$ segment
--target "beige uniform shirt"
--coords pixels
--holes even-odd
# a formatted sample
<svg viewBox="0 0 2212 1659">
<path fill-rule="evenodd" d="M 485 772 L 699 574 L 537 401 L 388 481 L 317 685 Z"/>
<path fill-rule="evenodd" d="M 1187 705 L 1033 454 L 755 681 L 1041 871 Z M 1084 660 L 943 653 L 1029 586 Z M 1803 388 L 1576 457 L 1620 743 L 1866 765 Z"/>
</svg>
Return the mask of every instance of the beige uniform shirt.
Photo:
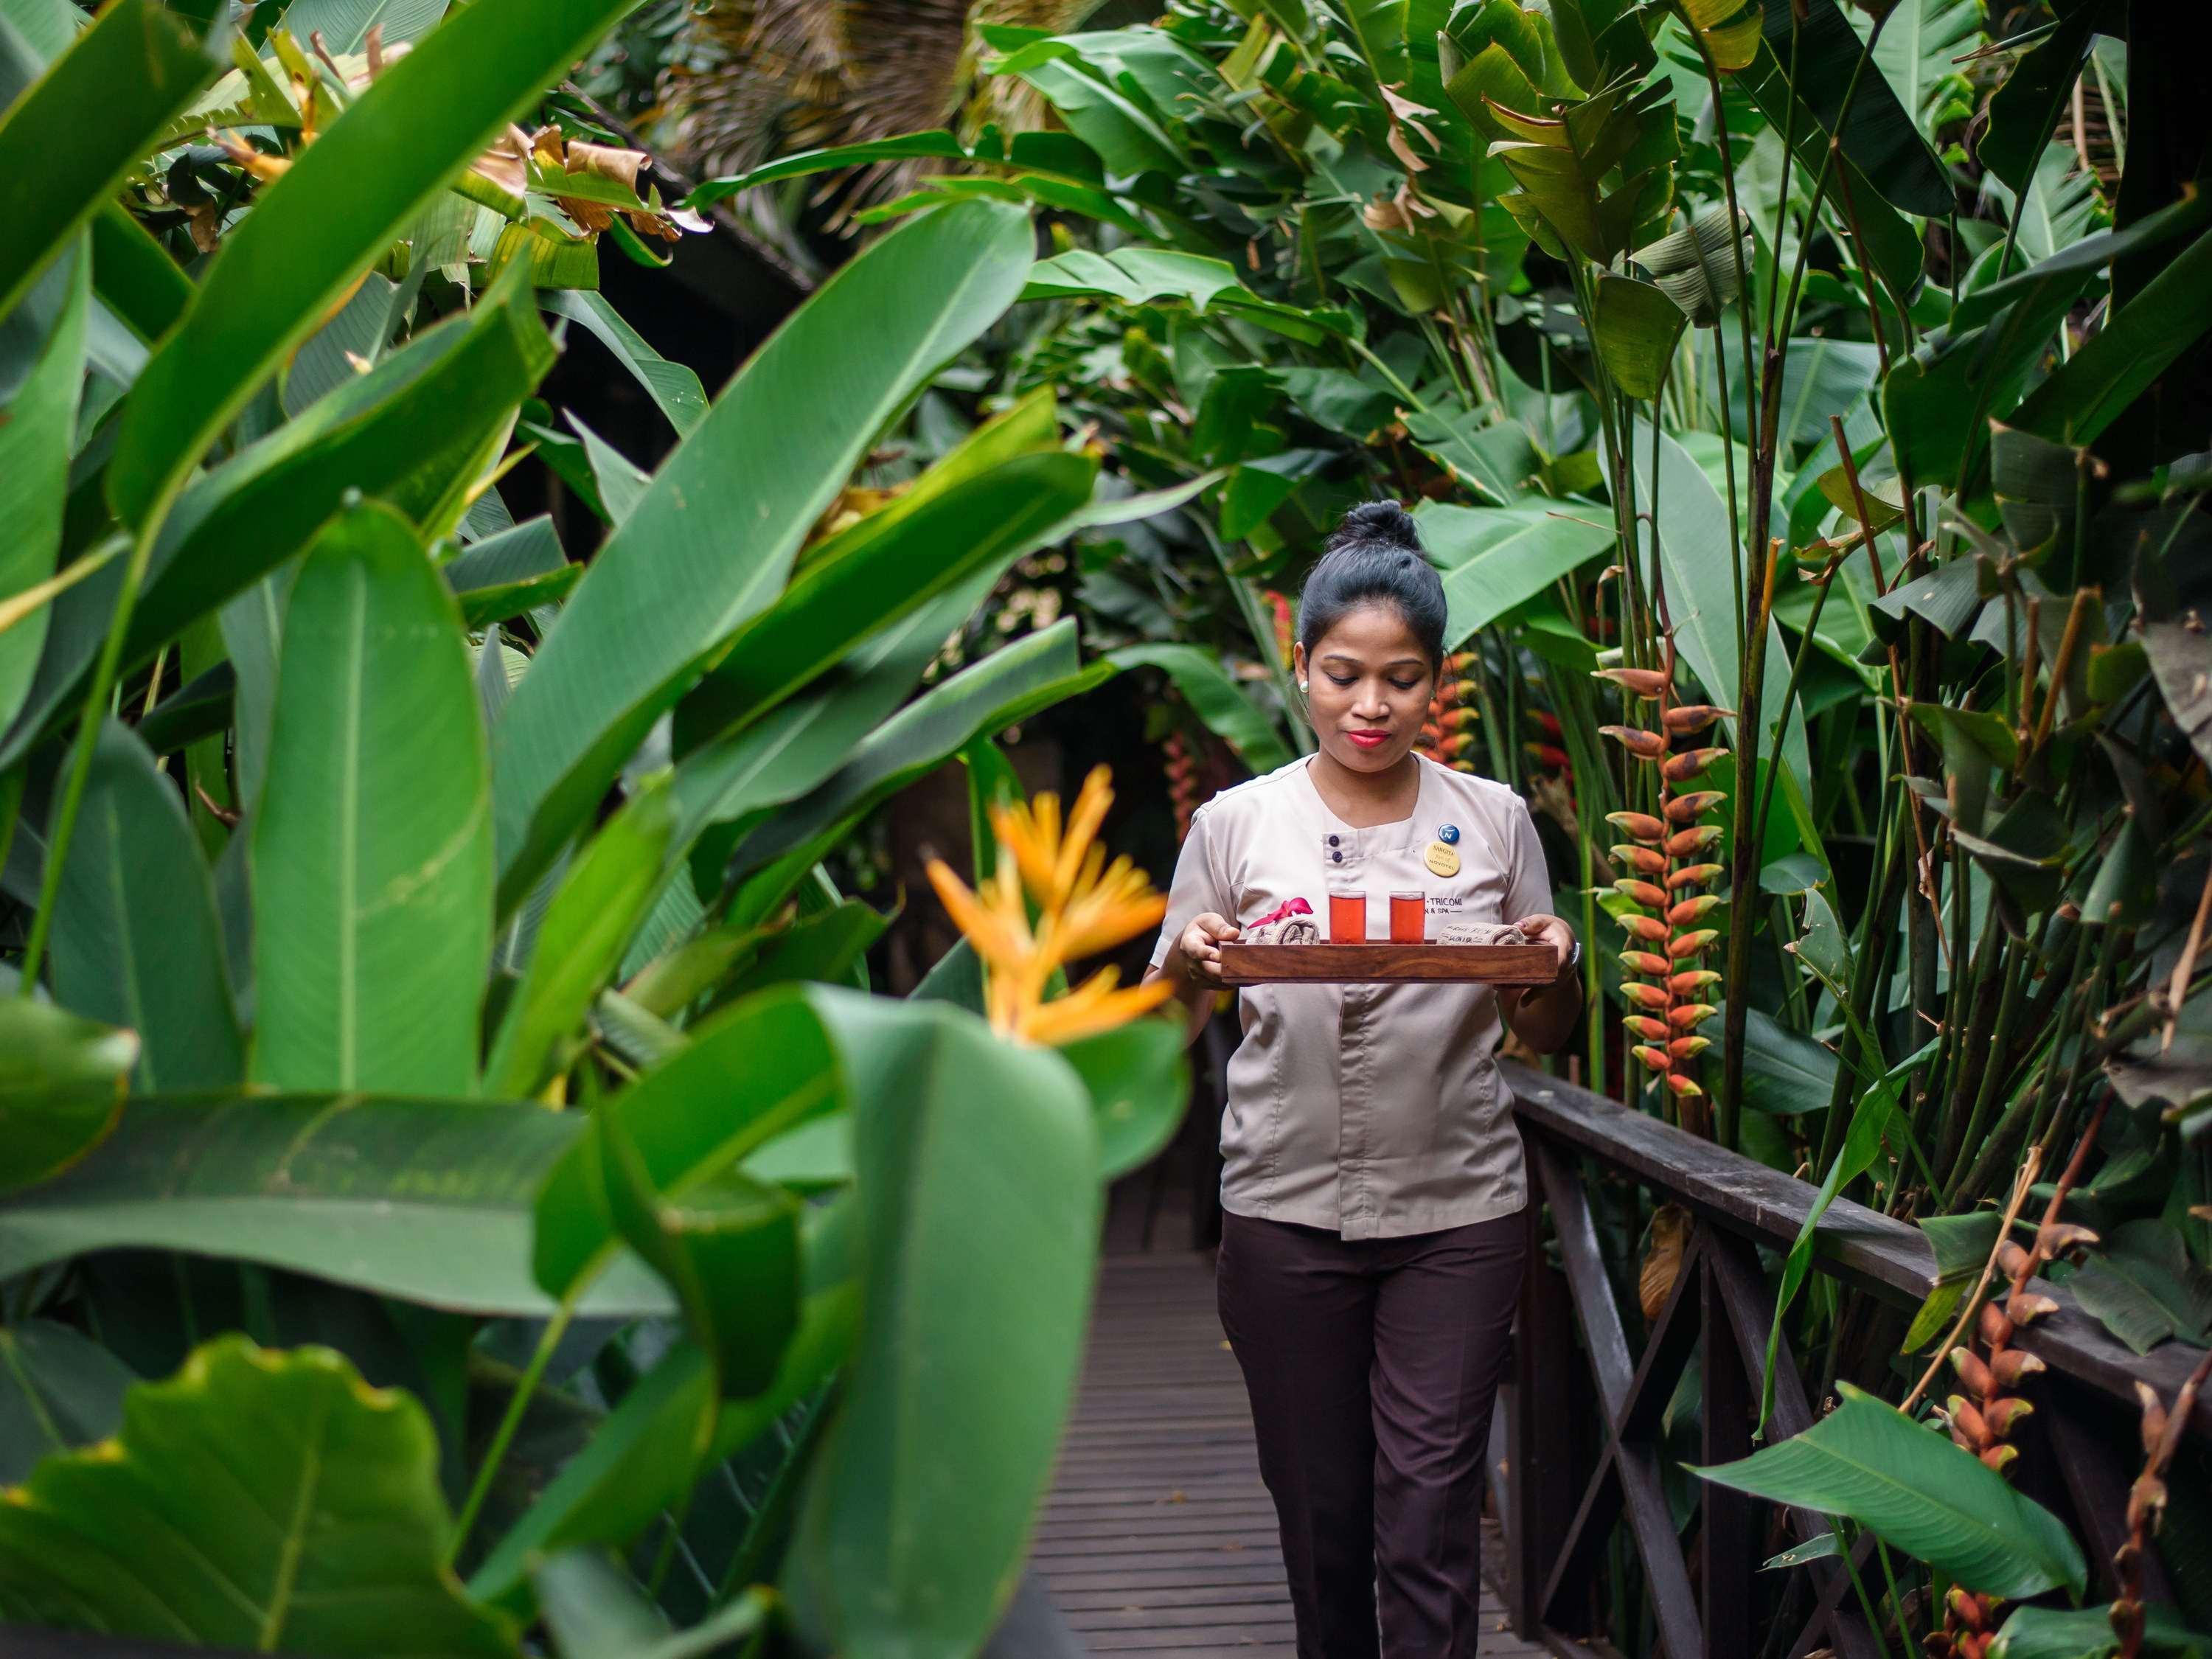
<svg viewBox="0 0 2212 1659">
<path fill-rule="evenodd" d="M 1493 1053 L 1504 1032 L 1494 988 L 1485 986 L 1436 983 L 1391 985 L 1261 985 L 1240 991 L 1243 1040 L 1228 1066 L 1228 1097 L 1221 1127 L 1223 1207 L 1237 1214 L 1331 1229 L 1346 1238 L 1397 1237 L 1494 1218 L 1522 1209 L 1526 1191 L 1521 1144 Z M 1549 880 L 1534 824 L 1522 799 L 1510 788 L 1420 759 L 1419 800 L 1410 819 L 1361 830 L 1345 823 L 1325 805 L 1303 759 L 1219 793 L 1195 813 L 1176 868 L 1153 966 L 1192 920 L 1210 910 L 1248 925 L 1294 896 L 1307 899 L 1326 940 L 1330 885 L 1355 884 L 1367 890 L 1369 937 L 1388 939 L 1390 892 L 1422 890 L 1429 939 L 1456 921 L 1510 922 L 1553 908 Z M 1424 856 L 1448 825 L 1456 827 L 1457 872 L 1434 875 Z"/>
</svg>

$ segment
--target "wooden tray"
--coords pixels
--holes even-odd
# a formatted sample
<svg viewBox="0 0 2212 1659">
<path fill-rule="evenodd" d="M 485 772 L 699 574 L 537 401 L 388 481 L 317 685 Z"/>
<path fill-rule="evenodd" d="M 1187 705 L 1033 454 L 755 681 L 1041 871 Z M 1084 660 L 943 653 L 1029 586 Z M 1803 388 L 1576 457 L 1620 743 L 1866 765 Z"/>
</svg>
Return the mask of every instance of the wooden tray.
<svg viewBox="0 0 2212 1659">
<path fill-rule="evenodd" d="M 1550 945 L 1414 945 L 1371 942 L 1361 944 L 1273 945 L 1222 944 L 1219 947 L 1224 983 L 1233 986 L 1279 982 L 1343 983 L 1416 982 L 1471 982 L 1518 986 L 1547 986 L 1558 976 L 1557 954 Z"/>
</svg>

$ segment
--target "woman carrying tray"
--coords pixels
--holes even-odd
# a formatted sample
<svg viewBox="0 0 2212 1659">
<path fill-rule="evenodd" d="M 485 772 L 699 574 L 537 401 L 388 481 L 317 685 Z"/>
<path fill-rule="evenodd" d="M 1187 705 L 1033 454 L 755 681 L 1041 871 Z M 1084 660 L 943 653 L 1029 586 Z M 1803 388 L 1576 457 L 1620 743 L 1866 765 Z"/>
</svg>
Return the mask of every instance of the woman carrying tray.
<svg viewBox="0 0 2212 1659">
<path fill-rule="evenodd" d="M 1468 1659 L 1476 1652 L 1480 1596 L 1478 1553 L 1489 1422 L 1524 1263 L 1522 1150 L 1493 1055 L 1505 1025 L 1540 1053 L 1564 1046 L 1582 1010 L 1576 936 L 1548 908 L 1552 890 L 1528 811 L 1509 787 L 1457 773 L 1412 752 L 1442 667 L 1446 599 L 1408 514 L 1389 501 L 1349 512 L 1304 588 L 1293 665 L 1320 752 L 1219 793 L 1194 814 L 1149 974 L 1176 984 L 1197 1034 L 1222 987 L 1218 944 L 1297 898 L 1320 914 L 1330 889 L 1424 892 L 1429 940 L 1475 924 L 1510 923 L 1558 951 L 1559 975 L 1548 987 L 1515 988 L 1468 982 L 1261 984 L 1241 993 L 1242 1041 L 1228 1066 L 1218 1291 L 1220 1316 L 1248 1383 L 1263 1476 L 1275 1501 L 1303 1659 Z M 1368 908 L 1376 938 L 1386 907 Z"/>
</svg>

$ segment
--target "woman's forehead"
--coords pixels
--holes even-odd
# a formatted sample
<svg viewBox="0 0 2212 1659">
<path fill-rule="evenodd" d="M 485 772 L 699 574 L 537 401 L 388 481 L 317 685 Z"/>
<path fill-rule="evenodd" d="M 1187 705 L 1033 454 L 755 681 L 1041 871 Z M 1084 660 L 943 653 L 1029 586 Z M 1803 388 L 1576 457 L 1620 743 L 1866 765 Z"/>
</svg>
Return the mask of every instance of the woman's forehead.
<svg viewBox="0 0 2212 1659">
<path fill-rule="evenodd" d="M 1395 605 L 1369 604 L 1354 607 L 1341 616 L 1314 645 L 1312 654 L 1317 658 L 1332 655 L 1381 660 L 1405 658 L 1427 662 L 1427 653 Z"/>
</svg>

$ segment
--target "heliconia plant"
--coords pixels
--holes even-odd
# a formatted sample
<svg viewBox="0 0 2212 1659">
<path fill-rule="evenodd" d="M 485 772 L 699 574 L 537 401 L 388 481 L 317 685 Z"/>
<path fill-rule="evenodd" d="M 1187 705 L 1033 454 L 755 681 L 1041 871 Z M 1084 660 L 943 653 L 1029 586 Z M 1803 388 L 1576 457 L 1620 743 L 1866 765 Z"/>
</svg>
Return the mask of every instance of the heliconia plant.
<svg viewBox="0 0 2212 1659">
<path fill-rule="evenodd" d="M 1480 713 L 1474 676 L 1480 670 L 1473 653 L 1460 650 L 1447 655 L 1415 747 L 1419 752 L 1455 769 L 1472 773 L 1480 769 L 1475 753 Z"/>
<path fill-rule="evenodd" d="M 1724 792 L 1687 788 L 1728 751 L 1715 746 L 1675 744 L 1703 736 L 1727 710 L 1674 702 L 1674 649 L 1671 635 L 1662 642 L 1661 668 L 1599 668 L 1595 677 L 1616 686 L 1631 708 L 1648 707 L 1653 726 L 1608 725 L 1599 729 L 1645 769 L 1656 812 L 1619 811 L 1606 820 L 1629 838 L 1608 849 L 1620 874 L 1611 885 L 1626 904 L 1613 908 L 1613 918 L 1624 933 L 1622 998 L 1630 1010 L 1622 1021 L 1632 1039 L 1631 1054 L 1671 1098 L 1673 1113 L 1686 1127 L 1704 1133 L 1708 1120 L 1697 1060 L 1711 1043 L 1697 1029 L 1718 1011 L 1711 994 L 1723 976 L 1704 963 L 1722 933 L 1705 921 L 1724 901 L 1705 890 L 1723 877 L 1727 866 L 1712 856 L 1724 835 L 1720 824 L 1699 822 L 1726 799 Z"/>
</svg>

